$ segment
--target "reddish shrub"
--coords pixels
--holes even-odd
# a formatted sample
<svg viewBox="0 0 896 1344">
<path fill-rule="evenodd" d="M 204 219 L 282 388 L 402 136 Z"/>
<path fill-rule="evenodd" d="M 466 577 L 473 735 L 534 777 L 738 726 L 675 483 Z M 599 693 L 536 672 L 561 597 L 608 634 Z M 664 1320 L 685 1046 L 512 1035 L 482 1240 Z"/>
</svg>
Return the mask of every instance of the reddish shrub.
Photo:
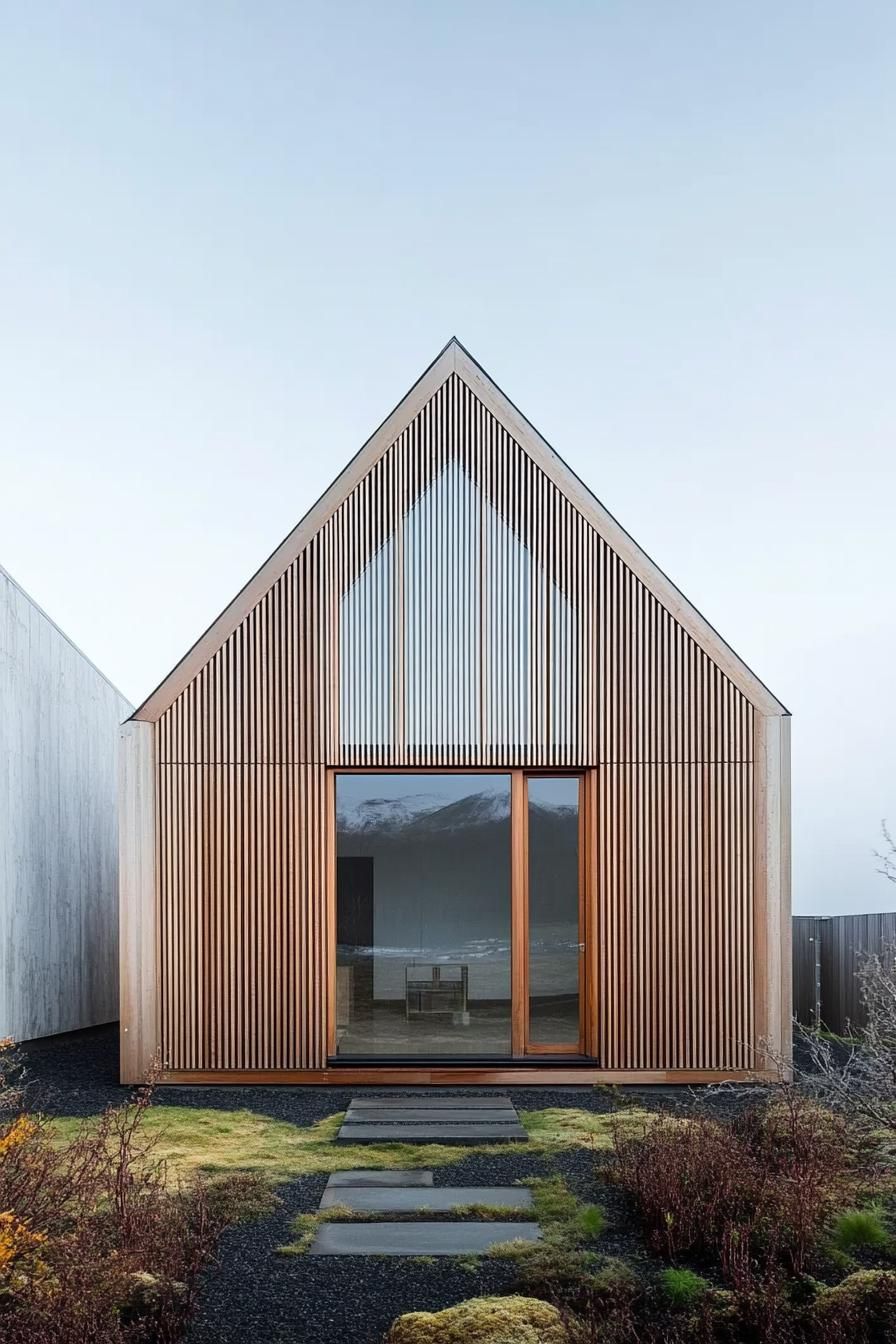
<svg viewBox="0 0 896 1344">
<path fill-rule="evenodd" d="M 181 1339 L 195 1303 L 200 1274 L 213 1255 L 220 1229 L 236 1217 L 242 1200 L 260 1200 L 243 1179 L 234 1193 L 217 1186 L 212 1201 L 201 1181 L 172 1190 L 141 1124 L 152 1097 L 152 1080 L 127 1105 L 108 1109 L 96 1122 L 86 1125 L 70 1145 L 58 1145 L 46 1120 L 18 1109 L 0 1129 L 0 1335 L 7 1344 L 138 1344 L 172 1344 Z M 15 1106 L 22 1106 L 21 1094 L 6 1094 Z M 0 1079 L 5 1073 L 0 1050 Z"/>
<path fill-rule="evenodd" d="M 772 1101 L 732 1120 L 659 1118 L 635 1136 L 620 1127 L 614 1137 L 616 1162 L 611 1175 L 634 1197 L 652 1247 L 674 1261 L 684 1255 L 704 1256 L 719 1263 L 727 1280 L 742 1283 L 757 1265 L 779 1266 L 799 1275 L 833 1208 L 842 1197 L 850 1159 L 844 1123 L 788 1088 Z"/>
</svg>

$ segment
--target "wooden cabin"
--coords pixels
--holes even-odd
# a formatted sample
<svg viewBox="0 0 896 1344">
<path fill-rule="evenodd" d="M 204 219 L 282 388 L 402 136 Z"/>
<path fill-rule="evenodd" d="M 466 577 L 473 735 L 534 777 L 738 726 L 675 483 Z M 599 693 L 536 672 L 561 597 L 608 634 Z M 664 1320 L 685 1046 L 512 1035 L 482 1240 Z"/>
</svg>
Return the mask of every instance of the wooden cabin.
<svg viewBox="0 0 896 1344">
<path fill-rule="evenodd" d="M 771 1072 L 772 1058 L 788 1057 L 790 1036 L 789 717 L 785 708 L 653 563 L 456 340 L 450 342 L 317 503 L 124 727 L 121 781 L 121 1078 L 138 1081 L 157 1052 L 170 1081 L 324 1083 L 701 1082 Z"/>
<path fill-rule="evenodd" d="M 0 568 L 0 1036 L 26 1040 L 114 1021 L 118 1015 L 118 885 L 117 788 L 119 727 L 134 708 L 4 569 Z"/>
</svg>

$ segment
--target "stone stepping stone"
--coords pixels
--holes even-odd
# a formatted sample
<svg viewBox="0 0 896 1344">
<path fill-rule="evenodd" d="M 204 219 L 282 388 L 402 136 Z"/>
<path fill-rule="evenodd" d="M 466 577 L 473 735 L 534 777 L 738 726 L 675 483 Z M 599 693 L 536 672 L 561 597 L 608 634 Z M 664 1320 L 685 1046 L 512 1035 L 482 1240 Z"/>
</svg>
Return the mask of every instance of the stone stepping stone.
<svg viewBox="0 0 896 1344">
<path fill-rule="evenodd" d="M 373 1144 L 385 1142 L 476 1144 L 487 1142 L 502 1143 L 527 1140 L 527 1131 L 519 1123 L 459 1123 L 441 1124 L 437 1123 L 417 1124 L 396 1123 L 385 1121 L 381 1123 L 345 1122 L 337 1135 L 338 1141 L 355 1144 Z"/>
<path fill-rule="evenodd" d="M 358 1107 L 352 1104 L 346 1113 L 345 1122 L 384 1123 L 412 1123 L 419 1122 L 444 1124 L 449 1123 L 518 1123 L 518 1118 L 514 1108 L 482 1109 L 472 1111 L 462 1108 L 443 1108 L 431 1110 L 414 1106 L 386 1111 Z"/>
<path fill-rule="evenodd" d="M 433 1187 L 433 1172 L 418 1169 L 400 1170 L 392 1170 L 345 1170 L 331 1173 L 327 1181 L 326 1190 L 346 1187 L 357 1188 L 422 1187 Z"/>
<path fill-rule="evenodd" d="M 422 1211 L 450 1212 L 461 1206 L 476 1205 L 496 1208 L 530 1209 L 532 1205 L 531 1190 L 520 1186 L 492 1187 L 384 1188 L 336 1186 L 327 1186 L 320 1203 L 321 1209 L 341 1205 L 358 1212 L 407 1213 Z"/>
<path fill-rule="evenodd" d="M 308 1252 L 314 1255 L 385 1255 L 389 1256 L 456 1255 L 477 1254 L 487 1251 L 491 1246 L 510 1240 L 538 1241 L 542 1238 L 537 1224 L 532 1222 L 438 1222 L 413 1221 L 364 1223 L 338 1222 L 322 1223 Z"/>
<path fill-rule="evenodd" d="M 403 1094 L 395 1097 L 355 1096 L 350 1103 L 351 1108 L 370 1110 L 388 1110 L 409 1108 L 431 1110 L 449 1109 L 486 1110 L 502 1108 L 515 1112 L 515 1107 L 508 1096 L 481 1097 L 443 1096 L 430 1096 L 411 1094 Z"/>
<path fill-rule="evenodd" d="M 469 1106 L 462 1097 L 425 1097 L 399 1094 L 392 1097 L 353 1097 L 337 1137 L 338 1141 L 351 1143 L 404 1142 L 418 1143 L 433 1142 L 470 1143 L 524 1141 L 528 1137 L 520 1122 L 515 1108 L 507 1096 L 469 1098 Z"/>
</svg>

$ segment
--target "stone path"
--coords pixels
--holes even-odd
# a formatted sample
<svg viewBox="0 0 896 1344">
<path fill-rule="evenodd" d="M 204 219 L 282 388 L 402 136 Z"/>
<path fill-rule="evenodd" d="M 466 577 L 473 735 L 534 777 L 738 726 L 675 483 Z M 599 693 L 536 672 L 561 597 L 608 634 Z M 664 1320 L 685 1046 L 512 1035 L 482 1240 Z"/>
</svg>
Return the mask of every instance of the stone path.
<svg viewBox="0 0 896 1344">
<path fill-rule="evenodd" d="M 337 1137 L 338 1141 L 352 1143 L 407 1142 L 416 1143 L 437 1142 L 459 1144 L 497 1143 L 526 1140 L 527 1134 L 509 1097 L 439 1097 L 398 1095 L 394 1097 L 359 1096 L 352 1099 Z"/>
<path fill-rule="evenodd" d="M 449 1256 L 483 1253 L 496 1244 L 510 1240 L 538 1240 L 540 1236 L 537 1224 L 509 1222 L 426 1222 L 417 1220 L 391 1223 L 323 1223 L 310 1250 L 310 1254 L 325 1255 Z"/>
<path fill-rule="evenodd" d="M 535 1221 L 486 1221 L 460 1217 L 455 1220 L 426 1221 L 421 1219 L 388 1221 L 388 1215 L 405 1215 L 420 1212 L 447 1212 L 470 1205 L 528 1210 L 533 1206 L 531 1191 L 524 1187 L 434 1187 L 432 1171 L 359 1171 L 332 1172 L 319 1205 L 322 1210 L 340 1205 L 356 1212 L 384 1214 L 384 1220 L 361 1222 L 322 1222 L 308 1253 L 316 1255 L 448 1256 L 485 1253 L 491 1246 L 509 1240 L 539 1241 L 541 1233 Z"/>
<path fill-rule="evenodd" d="M 431 1210 L 445 1212 L 473 1205 L 495 1209 L 528 1209 L 532 1207 L 531 1191 L 523 1187 L 485 1187 L 381 1188 L 341 1186 L 325 1190 L 319 1207 L 344 1206 L 354 1211 L 392 1213 L 407 1213 Z"/>
</svg>

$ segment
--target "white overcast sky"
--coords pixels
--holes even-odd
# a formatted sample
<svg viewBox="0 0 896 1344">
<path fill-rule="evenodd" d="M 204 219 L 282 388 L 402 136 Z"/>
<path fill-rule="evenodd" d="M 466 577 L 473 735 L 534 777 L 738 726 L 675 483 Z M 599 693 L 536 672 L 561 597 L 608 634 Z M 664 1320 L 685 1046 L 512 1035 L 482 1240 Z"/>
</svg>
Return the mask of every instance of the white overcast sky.
<svg viewBox="0 0 896 1344">
<path fill-rule="evenodd" d="M 216 0 L 21 4 L 0 0 L 0 561 L 134 702 L 147 694 L 315 499 L 453 332 L 457 334 L 600 498 L 794 712 L 794 895 L 800 913 L 896 908 L 896 890 L 874 871 L 879 819 L 896 820 L 894 640 L 896 5 L 836 0 L 495 2 L 310 4 Z"/>
</svg>

